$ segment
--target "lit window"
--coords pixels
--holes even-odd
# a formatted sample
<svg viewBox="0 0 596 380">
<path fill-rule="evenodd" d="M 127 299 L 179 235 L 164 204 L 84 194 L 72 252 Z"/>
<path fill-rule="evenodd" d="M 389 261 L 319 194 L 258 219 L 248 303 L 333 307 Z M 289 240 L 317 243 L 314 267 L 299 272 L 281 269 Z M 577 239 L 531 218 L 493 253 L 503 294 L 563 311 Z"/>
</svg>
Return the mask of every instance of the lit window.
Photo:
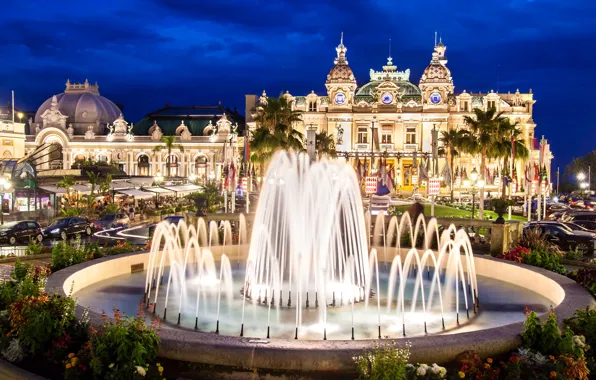
<svg viewBox="0 0 596 380">
<path fill-rule="evenodd" d="M 465 101 L 461 102 L 461 111 L 464 112 L 468 112 L 469 110 L 468 105 L 468 101 Z"/>
<path fill-rule="evenodd" d="M 416 127 L 407 127 L 406 130 L 406 144 L 416 144 Z"/>
<path fill-rule="evenodd" d="M 488 101 L 488 109 L 496 108 L 496 102 L 494 101 Z"/>
<path fill-rule="evenodd" d="M 311 112 L 316 112 L 317 110 L 317 106 L 316 101 L 311 101 L 310 103 L 309 101 L 308 111 Z"/>
<path fill-rule="evenodd" d="M 367 144 L 368 142 L 368 128 L 366 127 L 359 127 L 358 130 L 358 143 L 361 144 Z"/>
<path fill-rule="evenodd" d="M 392 144 L 392 129 L 389 127 L 383 127 L 382 131 L 381 142 L 383 144 Z"/>
</svg>

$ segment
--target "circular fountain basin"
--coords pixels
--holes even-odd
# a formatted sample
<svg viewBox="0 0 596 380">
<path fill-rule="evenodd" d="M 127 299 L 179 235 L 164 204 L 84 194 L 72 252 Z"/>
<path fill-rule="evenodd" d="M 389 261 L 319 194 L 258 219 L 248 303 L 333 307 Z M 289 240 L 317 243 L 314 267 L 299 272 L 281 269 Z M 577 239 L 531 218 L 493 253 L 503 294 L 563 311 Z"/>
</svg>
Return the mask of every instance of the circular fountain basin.
<svg viewBox="0 0 596 380">
<path fill-rule="evenodd" d="M 277 322 L 276 310 L 269 311 L 267 306 L 247 304 L 244 336 L 240 337 L 240 330 L 238 308 L 244 302 L 239 289 L 234 289 L 235 293 L 230 315 L 226 302 L 221 303 L 220 334 L 215 334 L 217 316 L 208 315 L 199 322 L 199 330 L 194 330 L 195 316 L 183 310 L 181 324 L 177 325 L 177 309 L 169 306 L 167 320 L 160 331 L 161 341 L 159 356 L 184 361 L 247 368 L 316 371 L 354 371 L 353 357 L 383 341 L 411 342 L 411 362 L 431 362 L 444 363 L 454 359 L 457 354 L 472 349 L 484 356 L 492 356 L 515 349 L 520 343 L 519 335 L 523 329 L 523 311 L 526 305 L 543 315 L 553 306 L 560 321 L 572 315 L 576 309 L 594 304 L 594 299 L 585 289 L 570 279 L 546 270 L 487 257 L 474 257 L 480 293 L 478 315 L 469 310 L 470 320 L 461 309 L 459 327 L 453 314 L 444 316 L 447 325 L 445 331 L 441 327 L 441 314 L 434 311 L 426 316 L 416 313 L 406 321 L 407 336 L 403 338 L 402 321 L 398 314 L 386 312 L 386 305 L 381 306 L 382 339 L 378 340 L 378 330 L 370 328 L 370 321 L 378 318 L 376 297 L 369 299 L 368 309 L 362 304 L 355 304 L 355 340 L 351 340 L 351 306 L 329 308 L 327 340 L 323 340 L 323 327 L 312 321 L 303 321 L 298 340 L 293 339 L 295 313 L 292 308 L 282 307 L 280 315 L 282 328 L 271 328 L 270 339 L 266 338 L 268 317 Z M 88 306 L 91 322 L 100 324 L 102 309 L 109 314 L 113 306 L 129 314 L 134 314 L 143 298 L 146 272 L 131 273 L 131 268 L 147 267 L 148 253 L 136 253 L 121 256 L 104 258 L 70 267 L 53 274 L 48 281 L 46 290 L 64 294 L 74 293 L 79 314 Z M 213 255 L 221 255 L 221 247 L 212 247 Z M 156 314 L 163 316 L 158 297 Z M 423 319 L 427 321 L 429 334 L 424 334 Z M 311 309 L 315 315 L 314 300 L 310 299 Z M 215 309 L 214 305 L 204 304 L 205 309 Z M 231 263 L 237 263 L 237 258 L 231 257 Z M 238 255 L 247 247 L 239 247 Z M 368 322 L 359 324 L 364 319 Z"/>
</svg>

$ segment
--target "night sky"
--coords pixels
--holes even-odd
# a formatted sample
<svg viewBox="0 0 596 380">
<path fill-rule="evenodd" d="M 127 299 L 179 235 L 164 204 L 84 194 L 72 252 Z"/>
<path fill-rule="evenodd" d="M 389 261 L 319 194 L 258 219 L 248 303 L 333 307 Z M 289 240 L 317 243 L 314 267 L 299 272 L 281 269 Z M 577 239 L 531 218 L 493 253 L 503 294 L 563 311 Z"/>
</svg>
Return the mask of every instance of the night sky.
<svg viewBox="0 0 596 380">
<path fill-rule="evenodd" d="M 457 91 L 532 91 L 537 101 L 534 116 L 537 137 L 545 133 L 556 157 L 554 168 L 595 148 L 594 107 L 596 28 L 596 3 L 587 0 L 431 1 L 361 1 L 303 0 L 267 1 L 253 0 L 182 1 L 170 0 L 37 1 L 3 0 L 0 13 L 0 102 L 5 105 L 10 98 L 10 90 L 15 90 L 17 107 L 35 111 L 46 98 L 63 91 L 65 80 L 99 82 L 101 94 L 124 106 L 125 119 L 135 122 L 151 111 L 163 107 L 168 100 L 172 105 L 214 105 L 221 100 L 224 105 L 244 112 L 244 94 L 260 94 L 264 88 L 271 97 L 286 90 L 295 95 L 305 95 L 312 90 L 324 95 L 326 74 L 332 66 L 340 33 L 344 32 L 348 60 L 360 85 L 367 82 L 369 68 L 379 70 L 386 61 L 391 38 L 393 60 L 400 70 L 411 68 L 411 82 L 417 83 L 431 56 L 435 29 L 442 37 Z"/>
</svg>

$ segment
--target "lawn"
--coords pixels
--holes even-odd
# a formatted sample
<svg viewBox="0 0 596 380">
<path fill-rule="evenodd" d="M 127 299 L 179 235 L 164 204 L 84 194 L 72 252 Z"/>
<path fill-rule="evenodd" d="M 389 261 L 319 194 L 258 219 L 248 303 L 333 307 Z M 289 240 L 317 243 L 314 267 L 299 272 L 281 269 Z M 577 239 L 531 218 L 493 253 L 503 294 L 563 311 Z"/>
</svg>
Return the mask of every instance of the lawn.
<svg viewBox="0 0 596 380">
<path fill-rule="evenodd" d="M 435 216 L 438 217 L 466 218 L 471 218 L 471 211 L 462 210 L 455 208 L 442 205 L 435 205 Z M 411 209 L 411 205 L 404 205 L 402 206 L 395 206 L 396 210 L 402 212 L 408 211 Z M 431 204 L 424 204 L 424 214 L 428 216 L 431 215 Z M 490 220 L 496 220 L 497 216 L 495 212 L 487 210 L 485 210 L 485 218 L 488 214 L 492 219 Z M 522 216 L 512 215 L 512 220 L 523 221 L 527 221 L 527 218 Z M 478 219 L 478 210 L 476 208 L 475 214 Z M 505 215 L 505 219 L 507 220 L 507 216 Z"/>
</svg>

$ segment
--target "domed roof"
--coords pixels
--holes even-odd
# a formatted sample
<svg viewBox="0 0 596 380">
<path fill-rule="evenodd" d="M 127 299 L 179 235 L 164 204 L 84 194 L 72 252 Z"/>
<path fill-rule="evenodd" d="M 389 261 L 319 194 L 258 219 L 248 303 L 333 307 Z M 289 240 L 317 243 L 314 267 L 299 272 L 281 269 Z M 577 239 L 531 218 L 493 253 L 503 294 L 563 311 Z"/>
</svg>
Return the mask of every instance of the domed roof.
<svg viewBox="0 0 596 380">
<path fill-rule="evenodd" d="M 353 73 L 350 67 L 346 64 L 337 64 L 330 70 L 327 76 L 327 83 L 350 82 L 355 82 L 355 78 Z"/>
<path fill-rule="evenodd" d="M 354 75 L 351 69 L 348 65 L 348 60 L 347 62 L 346 55 L 347 49 L 343 43 L 343 32 L 342 34 L 340 44 L 336 48 L 337 57 L 334 61 L 334 65 L 328 74 L 326 83 L 343 83 L 347 82 L 356 83 Z"/>
<path fill-rule="evenodd" d="M 82 84 L 72 84 L 67 80 L 65 93 L 55 95 L 57 102 L 57 108 L 64 116 L 68 116 L 67 121 L 68 124 L 95 124 L 97 120 L 104 125 L 113 123 L 120 115 L 121 111 L 113 102 L 99 94 L 97 83 L 91 86 L 87 80 Z M 53 96 L 42 104 L 37 111 L 35 117 L 35 122 L 42 123 L 42 116 L 46 110 L 51 108 Z"/>
<path fill-rule="evenodd" d="M 415 85 L 408 81 L 397 81 L 393 80 L 391 81 L 399 87 L 399 92 L 403 95 L 420 95 L 421 93 L 419 88 Z M 357 91 L 356 95 L 375 95 L 378 87 L 381 83 L 385 82 L 381 80 L 373 80 L 360 87 Z"/>
<path fill-rule="evenodd" d="M 435 51 L 432 56 L 432 59 L 430 63 L 424 71 L 422 75 L 420 83 L 443 83 L 447 82 L 451 83 L 452 79 L 451 74 L 449 69 L 439 61 L 439 54 Z"/>
</svg>

